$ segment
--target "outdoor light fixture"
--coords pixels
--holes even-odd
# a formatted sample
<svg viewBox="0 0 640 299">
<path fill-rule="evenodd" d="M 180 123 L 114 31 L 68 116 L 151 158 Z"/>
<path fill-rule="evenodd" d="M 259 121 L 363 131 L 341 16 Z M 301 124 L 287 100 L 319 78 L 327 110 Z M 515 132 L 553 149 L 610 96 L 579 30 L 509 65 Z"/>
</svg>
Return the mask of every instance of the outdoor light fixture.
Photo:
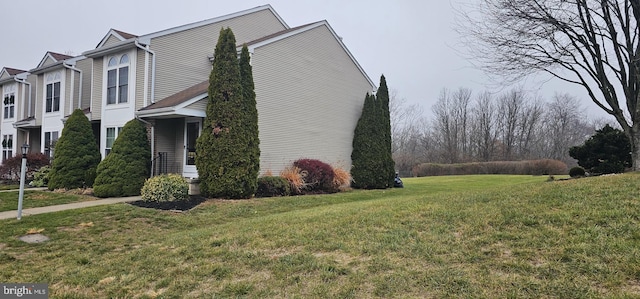
<svg viewBox="0 0 640 299">
<path fill-rule="evenodd" d="M 26 157 L 29 149 L 29 145 L 26 143 L 24 143 L 21 148 L 22 152 L 22 162 L 21 169 L 20 184 L 19 195 L 18 210 L 17 219 L 21 221 L 22 212 L 22 208 L 24 193 L 25 178 L 26 170 Z"/>
</svg>

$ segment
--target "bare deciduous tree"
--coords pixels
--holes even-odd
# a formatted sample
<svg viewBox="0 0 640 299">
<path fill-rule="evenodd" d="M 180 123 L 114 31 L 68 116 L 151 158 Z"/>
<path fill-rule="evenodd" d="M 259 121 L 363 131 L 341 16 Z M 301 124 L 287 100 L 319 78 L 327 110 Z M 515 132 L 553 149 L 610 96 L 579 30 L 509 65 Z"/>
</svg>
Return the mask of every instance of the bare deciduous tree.
<svg viewBox="0 0 640 299">
<path fill-rule="evenodd" d="M 517 80 L 536 71 L 542 71 L 562 80 L 582 86 L 596 105 L 614 117 L 631 140 L 633 152 L 633 170 L 640 170 L 640 108 L 638 104 L 640 92 L 640 0 L 481 0 L 479 5 L 465 15 L 461 31 L 467 34 L 471 55 L 480 60 L 483 68 L 490 73 Z"/>
</svg>

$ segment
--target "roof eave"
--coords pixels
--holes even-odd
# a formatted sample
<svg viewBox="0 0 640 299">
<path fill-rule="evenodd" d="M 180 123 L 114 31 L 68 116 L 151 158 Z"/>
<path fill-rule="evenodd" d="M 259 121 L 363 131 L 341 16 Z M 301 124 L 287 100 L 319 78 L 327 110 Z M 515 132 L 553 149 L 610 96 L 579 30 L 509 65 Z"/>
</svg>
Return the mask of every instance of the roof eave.
<svg viewBox="0 0 640 299">
<path fill-rule="evenodd" d="M 93 58 L 102 56 L 114 53 L 120 51 L 136 47 L 135 41 L 136 43 L 137 39 L 135 38 L 119 42 L 111 46 L 99 48 L 92 50 L 86 51 L 81 54 L 88 58 Z"/>
</svg>

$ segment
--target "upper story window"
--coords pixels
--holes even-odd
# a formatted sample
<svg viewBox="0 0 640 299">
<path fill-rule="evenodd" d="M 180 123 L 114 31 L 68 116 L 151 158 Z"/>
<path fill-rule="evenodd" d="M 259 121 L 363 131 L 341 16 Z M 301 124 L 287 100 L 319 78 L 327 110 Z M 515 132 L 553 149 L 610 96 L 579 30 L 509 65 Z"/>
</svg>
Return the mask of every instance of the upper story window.
<svg viewBox="0 0 640 299">
<path fill-rule="evenodd" d="M 4 95 L 4 99 L 3 104 L 4 109 L 3 118 L 5 119 L 9 119 L 14 118 L 15 108 L 15 93 L 11 92 Z"/>
<path fill-rule="evenodd" d="M 126 103 L 128 102 L 128 92 L 129 62 L 129 58 L 127 54 L 112 57 L 108 60 L 107 71 L 107 104 Z"/>
<path fill-rule="evenodd" d="M 46 96 L 45 101 L 45 112 L 58 112 L 60 109 L 61 84 L 60 79 L 61 77 L 60 72 L 58 72 L 47 75 L 47 81 L 45 95 Z"/>
<path fill-rule="evenodd" d="M 14 118 L 15 114 L 15 93 L 16 89 L 15 85 L 6 85 L 5 87 L 4 85 L 3 104 L 3 118 L 5 119 L 9 119 Z"/>
</svg>

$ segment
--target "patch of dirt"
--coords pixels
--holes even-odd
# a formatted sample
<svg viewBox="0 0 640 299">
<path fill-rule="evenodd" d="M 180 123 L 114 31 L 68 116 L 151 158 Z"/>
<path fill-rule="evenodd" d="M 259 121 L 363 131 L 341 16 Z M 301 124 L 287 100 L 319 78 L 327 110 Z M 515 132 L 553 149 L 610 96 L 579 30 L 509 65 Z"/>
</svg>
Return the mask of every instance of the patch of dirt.
<svg viewBox="0 0 640 299">
<path fill-rule="evenodd" d="M 191 196 L 188 200 L 181 201 L 165 202 L 149 202 L 141 200 L 130 202 L 129 204 L 139 207 L 170 211 L 186 211 L 190 210 L 194 208 L 206 200 L 206 198 L 199 196 Z"/>
</svg>

